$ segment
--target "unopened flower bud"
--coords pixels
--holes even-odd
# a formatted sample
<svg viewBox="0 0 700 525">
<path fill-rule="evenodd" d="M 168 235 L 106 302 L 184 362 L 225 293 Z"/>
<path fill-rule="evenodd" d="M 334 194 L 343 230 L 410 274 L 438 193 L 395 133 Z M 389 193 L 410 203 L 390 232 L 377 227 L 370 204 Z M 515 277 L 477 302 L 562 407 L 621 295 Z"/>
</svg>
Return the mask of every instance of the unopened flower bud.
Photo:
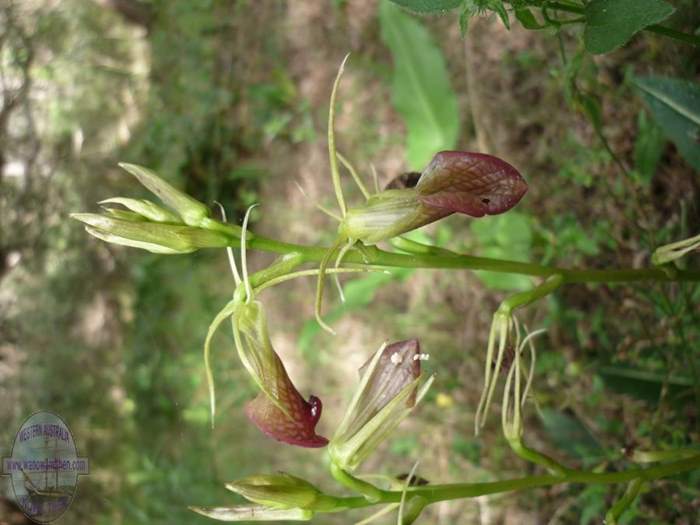
<svg viewBox="0 0 700 525">
<path fill-rule="evenodd" d="M 392 432 L 422 398 L 432 382 L 432 376 L 420 389 L 421 367 L 420 350 L 418 341 L 413 339 L 384 346 L 360 369 L 361 383 L 348 409 L 329 446 L 329 453 L 334 464 L 344 470 L 353 471 Z"/>
<path fill-rule="evenodd" d="M 157 196 L 168 206 L 177 212 L 184 223 L 190 226 L 201 226 L 204 221 L 209 215 L 209 211 L 206 205 L 175 188 L 164 180 L 148 169 L 137 165 L 125 163 L 121 163 L 118 165 L 127 171 L 138 179 L 140 183 Z"/>
<path fill-rule="evenodd" d="M 110 204 L 121 204 L 129 210 L 151 221 L 177 224 L 182 222 L 179 217 L 170 211 L 152 202 L 145 199 L 136 199 L 116 197 L 101 201 L 99 205 Z"/>
<path fill-rule="evenodd" d="M 202 248 L 224 247 L 228 245 L 228 238 L 219 232 L 182 225 L 151 222 L 139 220 L 128 220 L 95 214 L 83 213 L 73 213 L 71 217 L 86 224 L 88 233 L 107 242 L 144 249 L 153 253 L 166 254 L 179 254 L 192 252 Z"/>
<path fill-rule="evenodd" d="M 321 491 L 305 480 L 285 473 L 270 475 L 257 475 L 244 478 L 227 484 L 227 488 L 241 495 L 251 502 L 261 504 L 273 508 L 281 508 L 285 509 L 294 508 L 311 509 L 318 500 L 323 498 Z"/>
</svg>

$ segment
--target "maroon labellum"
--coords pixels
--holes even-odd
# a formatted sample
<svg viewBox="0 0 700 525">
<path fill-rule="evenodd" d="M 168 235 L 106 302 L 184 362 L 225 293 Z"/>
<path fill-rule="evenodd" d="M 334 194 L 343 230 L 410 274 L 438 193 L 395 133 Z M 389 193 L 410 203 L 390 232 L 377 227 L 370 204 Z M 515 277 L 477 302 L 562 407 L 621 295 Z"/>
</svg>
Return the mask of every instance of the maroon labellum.
<svg viewBox="0 0 700 525">
<path fill-rule="evenodd" d="M 328 443 L 327 439 L 316 434 L 315 429 L 321 415 L 322 403 L 316 396 L 310 396 L 308 403 L 296 389 L 287 372 L 282 361 L 274 349 L 268 333 L 267 319 L 261 303 L 257 301 L 238 305 L 233 315 L 234 337 L 239 355 L 244 365 L 255 381 L 260 390 L 259 394 L 247 404 L 245 411 L 250 420 L 265 434 L 281 442 L 298 446 L 315 448 L 324 446 Z"/>
<path fill-rule="evenodd" d="M 246 413 L 250 420 L 265 434 L 281 442 L 293 445 L 309 448 L 318 448 L 326 446 L 329 440 L 315 433 L 315 427 L 320 417 L 322 409 L 321 400 L 315 396 L 311 395 L 308 402 L 303 400 L 297 391 L 297 398 L 287 405 L 292 412 L 292 418 L 287 417 L 264 393 L 260 393 L 254 400 L 250 401 L 246 407 Z"/>
<path fill-rule="evenodd" d="M 527 184 L 518 171 L 508 163 L 496 157 L 487 154 L 455 151 L 444 151 L 436 154 L 430 163 L 424 170 L 416 186 L 420 200 L 423 204 L 454 213 L 462 213 L 475 217 L 500 214 L 514 207 L 527 191 Z"/>
<path fill-rule="evenodd" d="M 282 362 L 275 353 L 273 358 L 274 364 L 274 372 L 266 374 L 265 380 L 267 388 L 246 405 L 246 414 L 253 423 L 265 434 L 281 442 L 293 445 L 310 448 L 324 447 L 329 442 L 326 438 L 316 434 L 315 428 L 321 416 L 322 408 L 322 403 L 320 399 L 312 395 L 305 401 L 292 382 L 287 373 Z M 274 392 L 274 401 L 267 392 Z"/>
</svg>

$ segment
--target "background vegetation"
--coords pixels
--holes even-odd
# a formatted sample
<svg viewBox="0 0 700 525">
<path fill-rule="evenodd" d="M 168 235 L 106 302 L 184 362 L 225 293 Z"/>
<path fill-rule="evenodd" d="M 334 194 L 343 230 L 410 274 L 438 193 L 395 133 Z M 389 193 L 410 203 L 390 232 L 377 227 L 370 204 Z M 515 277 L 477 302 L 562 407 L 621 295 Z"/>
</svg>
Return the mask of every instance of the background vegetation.
<svg viewBox="0 0 700 525">
<path fill-rule="evenodd" d="M 249 204 L 260 201 L 253 228 L 274 237 L 305 242 L 331 241 L 336 226 L 313 209 L 313 202 L 332 203 L 325 150 L 325 122 L 332 79 L 344 53 L 353 52 L 339 95 L 338 146 L 367 175 L 374 164 L 383 183 L 404 171 L 421 168 L 436 150 L 454 148 L 491 152 L 519 167 L 531 189 L 516 211 L 488 219 L 451 218 L 417 236 L 461 252 L 575 266 L 643 266 L 656 246 L 700 232 L 698 163 L 667 139 L 635 79 L 654 73 L 698 82 L 700 59 L 697 49 L 647 32 L 606 56 L 585 53 L 589 38 L 577 24 L 530 32 L 512 18 L 509 31 L 496 15 L 473 18 L 463 39 L 458 12 L 416 18 L 383 0 L 285 2 L 154 0 L 11 0 L 0 5 L 0 282 L 0 455 L 6 455 L 17 428 L 32 411 L 45 408 L 64 416 L 92 467 L 63 523 L 205 523 L 185 507 L 237 501 L 222 483 L 254 473 L 285 468 L 324 486 L 329 481 L 319 451 L 277 447 L 246 422 L 241 406 L 254 392 L 234 355 L 231 337 L 219 335 L 215 352 L 220 417 L 212 432 L 200 350 L 210 318 L 228 299 L 233 286 L 223 252 L 160 257 L 97 242 L 66 217 L 70 211 L 94 209 L 95 202 L 112 195 L 140 195 L 138 185 L 115 166 L 119 160 L 146 165 L 205 202 L 221 201 L 234 221 Z M 421 459 L 420 475 L 432 481 L 487 480 L 517 475 L 524 465 L 510 454 L 495 416 L 479 439 L 471 436 L 490 314 L 507 292 L 529 286 L 530 279 L 480 273 L 407 271 L 348 280 L 345 305 L 328 302 L 338 337 L 322 333 L 312 318 L 313 281 L 288 284 L 265 293 L 274 341 L 298 386 L 323 398 L 325 413 L 318 430 L 329 434 L 349 394 L 356 369 L 382 341 L 418 336 L 438 377 L 426 403 L 369 466 L 396 476 Z M 550 329 L 541 345 L 535 389 L 539 408 L 527 423 L 534 444 L 565 461 L 594 467 L 621 459 L 623 449 L 692 445 L 700 436 L 700 286 L 687 285 L 569 286 L 521 318 L 530 326 Z M 597 524 L 616 494 L 604 487 L 567 486 L 496 498 L 438 504 L 426 514 L 425 523 Z M 623 523 L 695 523 L 700 511 L 700 472 L 655 484 L 625 516 Z M 700 13 L 694 0 L 674 0 L 677 11 L 666 23 L 691 34 L 700 26 Z M 348 523 L 348 517 L 321 517 L 317 523 Z M 8 506 L 0 524 L 15 519 Z M 10 498 L 11 488 L 0 484 L 1 496 Z"/>
</svg>

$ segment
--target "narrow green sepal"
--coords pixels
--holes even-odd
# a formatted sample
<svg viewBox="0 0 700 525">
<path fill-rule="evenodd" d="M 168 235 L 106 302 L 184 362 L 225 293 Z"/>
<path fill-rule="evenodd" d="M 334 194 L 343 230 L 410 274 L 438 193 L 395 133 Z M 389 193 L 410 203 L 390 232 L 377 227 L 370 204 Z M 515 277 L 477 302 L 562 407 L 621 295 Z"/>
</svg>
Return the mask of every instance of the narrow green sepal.
<svg viewBox="0 0 700 525">
<path fill-rule="evenodd" d="M 691 251 L 700 249 L 700 235 L 698 235 L 687 239 L 662 246 L 655 250 L 651 258 L 652 265 L 660 266 L 674 261 L 682 257 Z"/>
<path fill-rule="evenodd" d="M 263 506 L 255 505 L 251 506 L 219 507 L 189 507 L 190 510 L 209 518 L 220 521 L 236 522 L 243 521 L 310 521 L 314 516 L 314 512 L 303 509 L 273 509 Z"/>
<path fill-rule="evenodd" d="M 149 169 L 137 165 L 126 163 L 120 163 L 119 166 L 137 178 L 142 185 L 161 199 L 162 202 L 177 212 L 182 219 L 184 223 L 190 226 L 197 226 L 201 225 L 202 221 L 209 216 L 209 210 L 207 206 L 172 186 Z"/>
<path fill-rule="evenodd" d="M 371 196 L 364 205 L 348 209 L 347 213 L 339 227 L 339 235 L 344 238 L 357 239 L 366 244 L 372 244 L 392 238 L 430 223 L 448 214 L 447 212 L 431 210 L 420 204 L 416 190 L 412 189 L 396 189 L 386 190 Z"/>
<path fill-rule="evenodd" d="M 178 254 L 189 253 L 201 248 L 225 247 L 229 244 L 226 236 L 217 232 L 183 225 L 127 220 L 97 214 L 85 213 L 72 213 L 70 217 L 86 224 L 88 233 L 107 242 L 144 249 L 154 253 L 169 254 Z"/>
<path fill-rule="evenodd" d="M 118 197 L 114 197 L 99 202 L 100 205 L 109 204 L 120 204 L 129 210 L 141 216 L 146 219 L 157 222 L 172 223 L 182 223 L 179 217 L 170 211 L 146 199 L 137 199 Z M 107 208 L 108 211 L 113 208 Z"/>
</svg>

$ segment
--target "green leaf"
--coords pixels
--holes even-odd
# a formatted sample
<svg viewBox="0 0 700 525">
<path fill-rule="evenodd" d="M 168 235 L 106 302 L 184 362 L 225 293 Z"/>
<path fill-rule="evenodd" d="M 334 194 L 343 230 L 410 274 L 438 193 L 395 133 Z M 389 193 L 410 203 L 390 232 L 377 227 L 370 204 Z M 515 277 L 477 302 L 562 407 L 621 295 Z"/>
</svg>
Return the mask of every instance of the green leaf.
<svg viewBox="0 0 700 525">
<path fill-rule="evenodd" d="M 659 126 L 655 124 L 653 120 L 649 119 L 645 111 L 640 111 L 638 118 L 638 131 L 634 149 L 635 169 L 639 176 L 639 181 L 648 185 L 655 173 L 663 152 L 666 141 L 662 131 Z"/>
<path fill-rule="evenodd" d="M 515 15 L 517 19 L 522 25 L 525 28 L 529 30 L 537 30 L 542 29 L 548 26 L 539 23 L 535 17 L 530 9 L 526 7 L 520 8 L 515 8 Z"/>
<path fill-rule="evenodd" d="M 409 10 L 419 13 L 430 13 L 443 12 L 458 7 L 462 2 L 462 0 L 390 0 L 394 3 Z"/>
<path fill-rule="evenodd" d="M 663 0 L 592 0 L 585 7 L 585 24 L 584 39 L 586 50 L 594 54 L 607 53 L 625 44 L 638 32 L 648 26 L 664 20 L 674 12 L 675 8 Z"/>
<path fill-rule="evenodd" d="M 407 159 L 410 169 L 417 170 L 423 168 L 436 152 L 447 149 L 455 149 L 459 127 L 457 99 L 451 85 L 443 56 L 426 29 L 410 16 L 388 2 L 380 2 L 379 13 L 382 39 L 391 51 L 394 62 L 394 69 L 392 81 L 392 102 L 405 121 L 407 132 Z"/>
<path fill-rule="evenodd" d="M 620 365 L 601 366 L 597 371 L 607 387 L 616 392 L 634 397 L 652 404 L 657 404 L 660 398 L 662 389 L 665 384 L 668 391 L 668 398 L 673 402 L 684 399 L 691 392 L 694 383 L 691 377 L 674 375 L 670 376 L 661 372 L 656 372 Z"/>
<path fill-rule="evenodd" d="M 530 219 L 525 215 L 514 211 L 508 213 L 487 217 L 471 222 L 471 231 L 477 238 L 480 248 L 479 253 L 482 256 L 527 262 L 530 256 L 532 241 L 532 225 Z M 492 289 L 507 290 L 526 290 L 532 288 L 532 280 L 529 276 L 483 271 L 477 271 L 476 274 L 485 285 Z"/>
<path fill-rule="evenodd" d="M 635 77 L 633 82 L 638 87 L 654 118 L 668 138 L 674 142 L 680 153 L 690 165 L 696 169 L 700 170 L 700 85 L 681 79 L 657 76 Z"/>
<path fill-rule="evenodd" d="M 539 414 L 546 432 L 557 447 L 573 457 L 584 459 L 596 459 L 604 456 L 601 446 L 588 429 L 576 416 L 573 412 L 545 408 L 541 410 Z"/>
</svg>

